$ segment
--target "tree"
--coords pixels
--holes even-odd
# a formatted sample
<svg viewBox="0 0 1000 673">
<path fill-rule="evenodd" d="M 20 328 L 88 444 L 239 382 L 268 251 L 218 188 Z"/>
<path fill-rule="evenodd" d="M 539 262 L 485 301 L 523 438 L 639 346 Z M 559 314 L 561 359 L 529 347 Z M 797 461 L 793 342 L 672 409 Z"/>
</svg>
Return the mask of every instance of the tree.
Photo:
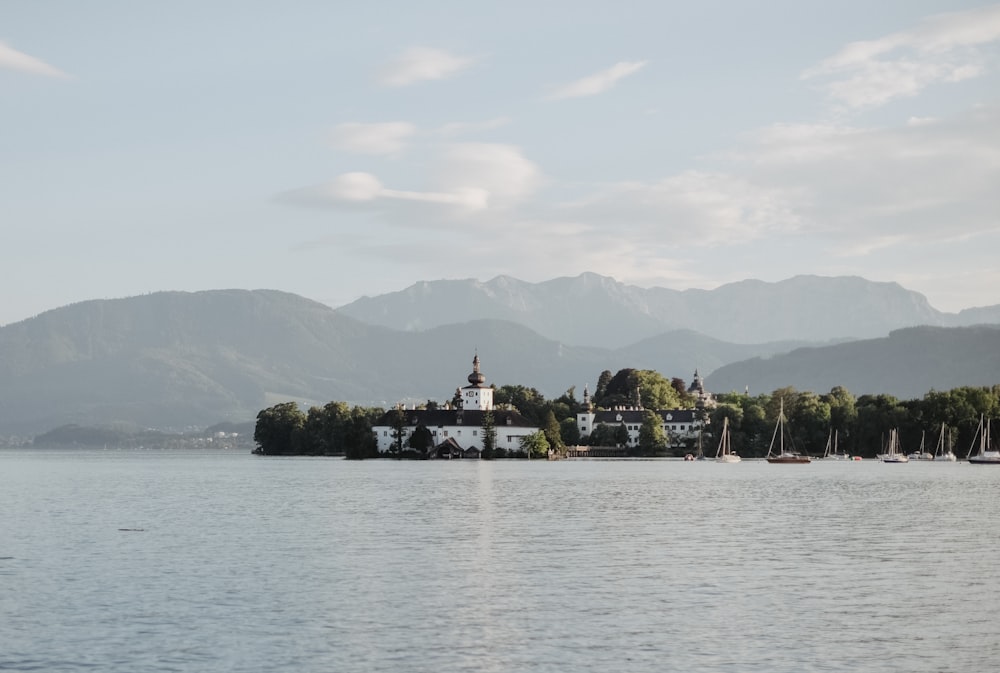
<svg viewBox="0 0 1000 673">
<path fill-rule="evenodd" d="M 593 428 L 589 436 L 588 443 L 592 446 L 613 446 L 617 445 L 615 427 L 610 425 L 600 424 Z"/>
<path fill-rule="evenodd" d="M 608 384 L 612 381 L 613 375 L 610 370 L 603 370 L 599 376 L 592 399 L 593 399 L 594 404 L 601 405 L 601 401 L 607 393 Z"/>
<path fill-rule="evenodd" d="M 401 406 L 398 404 L 391 414 L 390 419 L 393 441 L 391 450 L 394 456 L 398 459 L 402 458 L 403 442 L 406 433 L 405 418 L 405 413 Z"/>
<path fill-rule="evenodd" d="M 544 417 L 546 402 L 544 397 L 538 390 L 521 385 L 503 385 L 496 389 L 494 395 L 494 403 L 502 405 L 508 405 L 518 411 L 532 423 L 540 423 Z"/>
<path fill-rule="evenodd" d="M 595 404 L 607 408 L 618 406 L 635 406 L 641 403 L 643 407 L 653 409 L 668 409 L 688 407 L 693 405 L 689 396 L 679 394 L 671 381 L 654 370 L 640 370 L 625 367 L 608 380 L 600 396 L 595 395 Z"/>
<path fill-rule="evenodd" d="M 788 417 L 796 446 L 806 453 L 817 453 L 821 452 L 829 435 L 830 425 L 830 406 L 818 396 L 810 392 L 804 392 L 799 395 L 798 403 L 792 416 Z"/>
<path fill-rule="evenodd" d="M 667 444 L 667 436 L 663 426 L 663 420 L 657 413 L 651 410 L 646 410 L 643 414 L 643 420 L 639 432 L 639 438 L 638 447 L 641 455 L 652 456 L 665 451 Z"/>
<path fill-rule="evenodd" d="M 542 425 L 542 429 L 550 448 L 558 453 L 564 452 L 565 446 L 562 438 L 560 426 L 551 408 L 546 414 L 545 419 Z"/>
<path fill-rule="evenodd" d="M 480 455 L 482 459 L 490 460 L 495 457 L 496 449 L 496 430 L 494 414 L 492 410 L 487 410 L 483 415 L 481 427 L 482 443 L 482 450 Z"/>
<path fill-rule="evenodd" d="M 857 422 L 856 398 L 843 385 L 832 388 L 829 394 L 822 396 L 822 400 L 830 407 L 830 429 L 838 434 L 838 442 L 843 450 L 850 452 L 852 448 L 852 442 Z"/>
<path fill-rule="evenodd" d="M 306 417 L 299 409 L 295 402 L 288 402 L 275 405 L 258 413 L 254 436 L 260 452 L 265 455 L 290 455 L 298 452 L 300 437 L 305 424 Z"/>
<path fill-rule="evenodd" d="M 576 418 L 564 418 L 560 423 L 560 434 L 565 444 L 570 445 L 578 445 L 581 440 L 579 429 Z"/>
<path fill-rule="evenodd" d="M 520 440 L 521 449 L 530 457 L 544 458 L 547 457 L 550 445 L 543 431 L 536 431 L 538 432 L 523 436 Z"/>
<path fill-rule="evenodd" d="M 384 413 L 382 409 L 376 408 L 367 409 L 356 405 L 351 411 L 349 417 L 345 419 L 341 428 L 342 438 L 341 443 L 344 448 L 345 457 L 353 460 L 378 457 L 377 441 L 372 433 L 372 426 L 376 419 Z"/>
<path fill-rule="evenodd" d="M 416 427 L 414 431 L 410 436 L 407 442 L 408 446 L 421 454 L 426 455 L 432 446 L 433 440 L 432 433 L 426 426 L 421 423 Z"/>
</svg>

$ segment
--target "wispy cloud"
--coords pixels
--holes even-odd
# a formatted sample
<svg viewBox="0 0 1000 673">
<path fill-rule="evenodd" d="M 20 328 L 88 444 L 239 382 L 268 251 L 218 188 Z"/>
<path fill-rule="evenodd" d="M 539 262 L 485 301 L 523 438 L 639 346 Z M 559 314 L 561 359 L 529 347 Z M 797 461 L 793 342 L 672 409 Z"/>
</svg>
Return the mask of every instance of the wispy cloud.
<svg viewBox="0 0 1000 673">
<path fill-rule="evenodd" d="M 373 174 L 362 172 L 352 172 L 339 175 L 328 182 L 283 193 L 277 196 L 278 201 L 295 205 L 340 207 L 358 210 L 385 210 L 389 205 L 405 203 L 457 207 L 464 211 L 482 210 L 487 207 L 488 194 L 484 190 L 458 189 L 448 192 L 399 190 L 388 188 Z"/>
<path fill-rule="evenodd" d="M 43 76 L 64 78 L 69 76 L 65 73 L 41 60 L 14 49 L 0 40 L 0 68 L 8 69 Z"/>
<path fill-rule="evenodd" d="M 457 55 L 445 50 L 425 47 L 414 47 L 405 51 L 386 65 L 379 75 L 379 82 L 386 86 L 405 86 L 424 81 L 445 79 L 454 75 L 471 66 L 475 60 L 471 57 Z"/>
<path fill-rule="evenodd" d="M 548 99 L 553 100 L 597 95 L 610 89 L 620 80 L 637 72 L 646 65 L 648 61 L 636 61 L 632 62 L 620 62 L 606 69 L 590 75 L 558 88 L 548 95 Z"/>
<path fill-rule="evenodd" d="M 454 122 L 445 124 L 437 129 L 436 133 L 440 135 L 450 137 L 469 134 L 496 129 L 507 125 L 512 121 L 507 117 L 499 117 L 479 122 Z"/>
<path fill-rule="evenodd" d="M 1000 210 L 1000 150 L 1000 107 L 979 107 L 957 119 L 911 123 L 893 128 L 822 125 L 774 125 L 755 133 L 729 168 L 762 185 L 780 185 L 807 227 L 850 254 L 863 254 L 901 243 L 931 244 L 997 227 L 997 214 Z"/>
<path fill-rule="evenodd" d="M 928 86 L 942 82 L 956 82 L 979 76 L 989 68 L 992 55 L 984 46 L 1000 40 L 1000 4 L 966 11 L 932 16 L 913 29 L 888 35 L 878 39 L 851 43 L 832 56 L 801 74 L 802 79 L 818 79 L 830 98 L 852 109 L 880 106 L 900 97 L 914 96 Z"/>
<path fill-rule="evenodd" d="M 365 172 L 345 173 L 327 182 L 278 195 L 278 201 L 299 205 L 326 206 L 385 211 L 388 206 L 395 205 L 390 222 L 403 225 L 409 221 L 409 213 L 398 207 L 408 204 L 415 207 L 431 205 L 450 208 L 458 215 L 466 216 L 486 210 L 501 211 L 518 203 L 535 191 L 541 183 L 541 172 L 535 164 L 523 156 L 518 148 L 505 145 L 480 143 L 461 143 L 447 146 L 437 160 L 424 189 L 403 189 L 386 187 L 375 175 Z"/>
<path fill-rule="evenodd" d="M 405 122 L 369 123 L 352 123 L 341 123 L 334 129 L 330 139 L 333 146 L 338 149 L 359 154 L 388 155 L 397 153 L 405 148 L 407 140 L 417 132 L 415 125 Z"/>
<path fill-rule="evenodd" d="M 642 242 L 644 246 L 660 247 L 664 239 L 687 246 L 699 246 L 742 243 L 778 233 L 794 231 L 799 223 L 799 218 L 788 198 L 780 188 L 757 184 L 741 176 L 723 173 L 691 170 L 652 182 L 631 182 L 608 185 L 587 199 L 565 206 L 567 212 L 585 221 L 615 223 L 614 233 Z"/>
</svg>

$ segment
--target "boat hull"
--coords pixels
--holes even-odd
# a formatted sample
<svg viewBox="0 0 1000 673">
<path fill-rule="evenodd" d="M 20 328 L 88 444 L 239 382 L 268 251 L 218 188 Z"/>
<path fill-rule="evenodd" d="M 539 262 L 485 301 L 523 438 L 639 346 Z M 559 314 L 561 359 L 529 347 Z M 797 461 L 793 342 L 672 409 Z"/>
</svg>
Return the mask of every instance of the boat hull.
<svg viewBox="0 0 1000 673">
<path fill-rule="evenodd" d="M 810 463 L 811 459 L 805 456 L 774 456 L 766 459 L 768 463 L 785 464 L 801 464 Z"/>
</svg>

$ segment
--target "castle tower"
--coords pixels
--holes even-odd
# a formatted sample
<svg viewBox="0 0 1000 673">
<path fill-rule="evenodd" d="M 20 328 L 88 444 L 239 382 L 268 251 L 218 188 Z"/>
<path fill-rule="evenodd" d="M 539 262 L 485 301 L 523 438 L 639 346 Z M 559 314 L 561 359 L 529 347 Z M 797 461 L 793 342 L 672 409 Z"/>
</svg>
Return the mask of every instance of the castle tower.
<svg viewBox="0 0 1000 673">
<path fill-rule="evenodd" d="M 493 389 L 485 384 L 486 377 L 480 372 L 480 361 L 477 353 L 473 361 L 473 371 L 468 377 L 469 385 L 462 389 L 462 409 L 487 411 L 493 409 Z"/>
<path fill-rule="evenodd" d="M 714 408 L 717 404 L 712 394 L 705 389 L 704 380 L 696 367 L 693 380 L 689 387 L 687 392 L 696 399 L 696 404 L 704 408 Z"/>
<path fill-rule="evenodd" d="M 593 403 L 590 396 L 588 387 L 585 384 L 583 400 L 583 410 L 577 413 L 577 428 L 582 438 L 590 435 L 594 428 L 594 423 L 596 416 Z"/>
</svg>

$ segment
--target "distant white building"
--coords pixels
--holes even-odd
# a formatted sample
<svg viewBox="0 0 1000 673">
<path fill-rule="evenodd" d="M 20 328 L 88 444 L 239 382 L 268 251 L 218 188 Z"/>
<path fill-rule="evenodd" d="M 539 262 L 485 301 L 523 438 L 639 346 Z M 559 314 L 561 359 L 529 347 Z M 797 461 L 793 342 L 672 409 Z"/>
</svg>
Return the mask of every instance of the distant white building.
<svg viewBox="0 0 1000 673">
<path fill-rule="evenodd" d="M 409 438 L 421 426 L 427 428 L 432 438 L 432 445 L 441 451 L 460 451 L 465 455 L 478 455 L 483 446 L 482 427 L 484 418 L 488 411 L 493 413 L 496 437 L 495 448 L 509 451 L 520 449 L 522 437 L 535 433 L 540 429 L 532 424 L 517 411 L 494 409 L 493 388 L 485 384 L 486 378 L 481 372 L 479 358 L 477 353 L 473 360 L 473 371 L 468 377 L 469 385 L 459 389 L 460 408 L 428 409 L 401 409 L 403 416 L 402 441 L 404 449 L 408 447 Z M 380 452 L 390 452 L 396 442 L 394 423 L 396 410 L 390 410 L 383 415 L 372 428 Z"/>
<path fill-rule="evenodd" d="M 703 379 L 696 369 L 694 379 L 687 392 L 696 398 L 696 409 L 680 409 L 654 410 L 661 420 L 663 429 L 667 436 L 671 446 L 678 446 L 689 440 L 697 438 L 707 423 L 707 416 L 702 410 L 716 407 L 716 402 L 712 394 L 705 390 Z M 596 410 L 590 398 L 589 391 L 585 386 L 584 395 L 584 411 L 577 414 L 577 424 L 581 439 L 589 436 L 597 426 L 624 426 L 628 433 L 627 447 L 637 447 L 639 443 L 639 435 L 646 409 L 640 403 L 632 406 L 620 406 L 609 409 Z"/>
</svg>

